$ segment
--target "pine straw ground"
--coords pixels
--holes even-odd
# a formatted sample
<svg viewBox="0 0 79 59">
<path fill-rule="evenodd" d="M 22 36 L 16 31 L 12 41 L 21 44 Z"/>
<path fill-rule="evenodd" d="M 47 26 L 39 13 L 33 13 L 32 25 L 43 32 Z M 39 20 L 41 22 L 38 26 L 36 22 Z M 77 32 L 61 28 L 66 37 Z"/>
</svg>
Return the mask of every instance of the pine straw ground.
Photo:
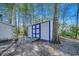
<svg viewBox="0 0 79 59">
<path fill-rule="evenodd" d="M 64 39 L 62 40 L 61 44 L 57 45 L 59 44 L 54 44 L 43 41 L 27 42 L 29 41 L 26 41 L 30 39 L 28 38 L 24 39 L 20 38 L 22 39 L 18 39 L 20 40 L 16 43 L 18 44 L 13 44 L 8 50 L 1 54 L 1 55 L 6 56 L 70 56 L 79 55 L 79 41 L 78 40 Z"/>
</svg>

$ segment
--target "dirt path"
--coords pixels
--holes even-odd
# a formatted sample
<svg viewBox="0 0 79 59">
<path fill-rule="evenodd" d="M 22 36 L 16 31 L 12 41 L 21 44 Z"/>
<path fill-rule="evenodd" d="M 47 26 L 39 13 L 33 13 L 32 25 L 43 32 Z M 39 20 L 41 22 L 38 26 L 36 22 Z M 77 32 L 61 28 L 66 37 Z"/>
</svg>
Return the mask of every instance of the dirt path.
<svg viewBox="0 0 79 59">
<path fill-rule="evenodd" d="M 79 41 L 77 40 L 69 40 L 65 39 L 67 40 L 64 39 L 61 43 L 60 45 L 48 43 L 48 42 L 39 41 L 31 42 L 33 43 L 26 41 L 29 39 L 22 39 L 24 40 L 19 40 L 17 44 L 15 44 L 3 54 L 1 55 L 6 55 L 10 56 L 8 55 L 12 56 L 16 55 L 14 56 L 67 56 L 72 55 L 70 56 L 75 55 L 79 55 Z"/>
</svg>

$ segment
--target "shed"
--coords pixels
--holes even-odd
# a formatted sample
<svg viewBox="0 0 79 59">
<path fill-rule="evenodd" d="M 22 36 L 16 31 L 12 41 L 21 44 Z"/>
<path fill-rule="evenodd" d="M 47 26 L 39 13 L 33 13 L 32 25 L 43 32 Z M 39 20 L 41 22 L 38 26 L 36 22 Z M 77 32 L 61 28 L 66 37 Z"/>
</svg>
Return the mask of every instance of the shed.
<svg viewBox="0 0 79 59">
<path fill-rule="evenodd" d="M 51 21 L 47 21 L 35 24 L 29 25 L 28 28 L 28 37 L 41 39 L 42 40 L 48 41 L 52 41 L 52 37 L 53 39 L 52 34 L 52 30 L 53 24 L 52 19 Z"/>
<path fill-rule="evenodd" d="M 13 30 L 12 32 L 13 26 L 11 25 L 6 23 L 0 22 L 0 40 L 5 40 L 14 38 L 13 37 Z"/>
</svg>

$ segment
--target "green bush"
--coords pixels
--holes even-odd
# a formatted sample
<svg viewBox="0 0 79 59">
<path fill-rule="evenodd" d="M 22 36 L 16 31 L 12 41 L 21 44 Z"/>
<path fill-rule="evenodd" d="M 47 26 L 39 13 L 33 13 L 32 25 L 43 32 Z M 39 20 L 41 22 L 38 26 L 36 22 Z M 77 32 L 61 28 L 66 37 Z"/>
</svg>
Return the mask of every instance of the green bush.
<svg viewBox="0 0 79 59">
<path fill-rule="evenodd" d="M 76 32 L 78 33 L 78 36 L 79 36 L 79 28 L 74 27 L 76 26 L 70 26 L 69 31 L 62 31 L 61 34 L 62 36 L 71 38 L 75 38 Z M 78 32 L 77 32 L 76 28 L 77 29 L 78 29 Z"/>
</svg>

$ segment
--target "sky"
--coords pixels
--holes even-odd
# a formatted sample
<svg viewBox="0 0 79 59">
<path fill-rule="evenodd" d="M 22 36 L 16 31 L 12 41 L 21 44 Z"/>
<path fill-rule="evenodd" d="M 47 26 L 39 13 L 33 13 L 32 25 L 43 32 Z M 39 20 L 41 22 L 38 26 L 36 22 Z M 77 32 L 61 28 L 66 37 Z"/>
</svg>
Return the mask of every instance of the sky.
<svg viewBox="0 0 79 59">
<path fill-rule="evenodd" d="M 73 22 L 73 25 L 76 21 L 76 16 L 73 15 L 76 15 L 77 9 L 77 4 L 70 4 L 67 9 L 68 10 L 64 13 L 65 15 L 65 20 L 68 24 L 72 24 Z M 60 14 L 59 19 L 59 21 L 62 22 L 62 16 L 63 16 L 62 11 L 64 10 L 66 10 L 62 7 L 67 4 L 60 4 L 60 5 L 59 9 L 62 10 L 61 12 L 60 10 L 59 16 Z"/>
<path fill-rule="evenodd" d="M 64 18 L 67 24 L 75 24 L 76 20 L 76 16 L 73 15 L 76 15 L 77 9 L 77 4 L 59 4 L 59 12 L 58 10 L 59 14 L 59 21 L 61 24 L 63 15 L 65 15 L 65 17 Z M 49 19 L 50 17 L 53 18 L 54 14 L 54 4 L 35 4 L 36 6 L 35 10 L 34 10 L 36 15 L 39 16 L 40 16 L 40 18 L 46 17 L 49 16 Z M 65 13 L 62 12 L 66 11 L 65 12 Z M 66 7 L 67 5 L 67 9 Z M 42 8 L 43 8 L 43 9 L 42 10 Z M 48 12 L 48 10 L 49 10 L 49 11 Z M 50 19 L 50 20 L 51 20 L 52 19 Z"/>
<path fill-rule="evenodd" d="M 68 23 L 68 24 L 72 24 L 72 23 L 75 24 L 75 21 L 77 21 L 75 20 L 76 19 L 76 16 L 75 17 L 73 15 L 75 15 L 77 11 L 77 4 L 59 4 L 59 22 L 62 23 L 62 17 L 63 17 L 63 15 L 65 15 L 64 19 L 65 19 L 66 23 Z M 47 4 L 47 3 L 42 4 L 41 2 L 40 4 L 36 3 L 32 5 L 34 6 L 33 13 L 34 13 L 34 15 L 36 15 L 37 18 L 39 18 L 41 20 L 43 18 L 43 19 L 45 18 L 48 17 L 49 20 L 53 19 L 53 15 L 54 15 L 54 4 L 52 3 L 52 4 Z M 2 7 L 4 6 L 2 4 L 0 4 L 0 12 L 4 12 L 4 11 Z M 16 14 L 17 17 L 16 17 L 18 19 L 18 12 Z M 64 6 L 67 6 L 68 5 L 68 7 L 65 9 Z M 3 17 L 4 19 L 6 19 L 6 16 Z M 65 13 L 62 12 L 65 10 Z M 21 19 L 21 22 L 22 22 L 22 19 Z M 72 17 L 71 16 L 72 16 Z M 20 17 L 21 18 L 21 17 Z M 30 18 L 29 19 L 30 19 Z"/>
</svg>

